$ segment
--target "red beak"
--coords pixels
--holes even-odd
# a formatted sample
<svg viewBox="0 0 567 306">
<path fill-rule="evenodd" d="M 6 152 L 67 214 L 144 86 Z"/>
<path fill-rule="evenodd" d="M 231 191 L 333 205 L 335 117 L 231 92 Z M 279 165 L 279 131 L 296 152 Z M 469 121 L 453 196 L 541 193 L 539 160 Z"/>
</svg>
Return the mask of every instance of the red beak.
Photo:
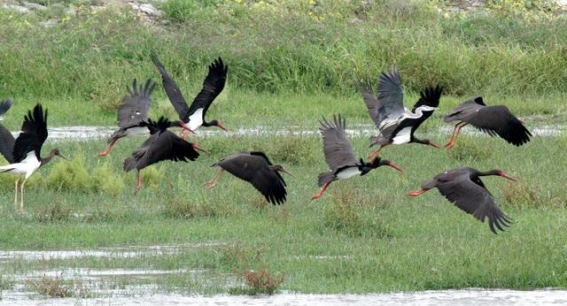
<svg viewBox="0 0 567 306">
<path fill-rule="evenodd" d="M 228 132 L 228 131 L 221 123 L 217 123 L 217 127 L 218 127 L 226 132 Z"/>
<path fill-rule="evenodd" d="M 432 142 L 431 141 L 427 144 L 434 147 L 438 149 L 440 149 L 440 147 Z"/>
<path fill-rule="evenodd" d="M 510 176 L 502 171 L 499 171 L 499 174 L 500 176 L 515 182 L 518 180 Z"/>
<path fill-rule="evenodd" d="M 208 151 L 203 149 L 196 144 L 192 144 L 193 148 L 196 150 L 198 150 L 207 154 L 209 154 L 209 152 Z"/>
<path fill-rule="evenodd" d="M 421 195 L 423 193 L 427 191 L 427 189 L 419 189 L 421 190 L 414 191 L 407 193 L 408 196 L 412 196 L 412 197 Z"/>
<path fill-rule="evenodd" d="M 395 164 L 391 162 L 390 161 L 388 165 L 393 168 L 397 170 L 403 174 L 405 172 Z"/>
</svg>

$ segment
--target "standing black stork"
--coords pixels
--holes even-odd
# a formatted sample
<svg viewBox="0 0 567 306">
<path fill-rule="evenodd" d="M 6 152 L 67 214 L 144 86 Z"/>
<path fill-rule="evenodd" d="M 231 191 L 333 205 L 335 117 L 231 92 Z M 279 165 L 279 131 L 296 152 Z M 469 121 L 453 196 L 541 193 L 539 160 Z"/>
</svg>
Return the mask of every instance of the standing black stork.
<svg viewBox="0 0 567 306">
<path fill-rule="evenodd" d="M 345 130 L 346 126 L 346 120 L 339 115 L 333 117 L 334 123 L 329 123 L 325 118 L 320 122 L 322 126 L 320 130 L 323 140 L 323 144 L 325 159 L 331 171 L 319 174 L 318 179 L 318 185 L 323 188 L 317 194 L 312 197 L 312 200 L 319 198 L 333 181 L 340 179 L 347 179 L 357 175 L 363 176 L 372 170 L 385 165 L 389 166 L 403 173 L 399 167 L 390 161 L 381 159 L 377 157 L 370 163 L 365 163 L 361 157 L 358 162 L 355 156 L 350 142 L 347 137 Z"/>
<path fill-rule="evenodd" d="M 283 172 L 292 175 L 282 165 L 273 165 L 265 154 L 259 151 L 253 151 L 251 152 L 238 152 L 222 159 L 218 162 L 213 164 L 211 167 L 219 166 L 220 168 L 214 177 L 204 184 L 208 189 L 213 188 L 216 184 L 222 173 L 225 170 L 237 177 L 252 184 L 259 192 L 263 194 L 267 201 L 275 205 L 283 204 L 286 200 L 287 191 L 286 190 L 286 184 L 279 172 Z"/>
<path fill-rule="evenodd" d="M 5 100 L 0 100 L 0 120 L 4 119 L 3 118 L 3 115 L 9 110 L 13 102 L 14 101 L 10 98 L 9 98 Z"/>
<path fill-rule="evenodd" d="M 150 97 L 157 84 L 148 79 L 144 85 L 137 86 L 137 79 L 133 80 L 132 88 L 127 87 L 128 93 L 123 99 L 123 103 L 119 106 L 117 116 L 119 129 L 112 134 L 108 140 L 109 146 L 98 156 L 104 156 L 108 154 L 113 146 L 120 138 L 135 135 L 145 134 L 147 131 L 148 111 L 151 99 Z"/>
<path fill-rule="evenodd" d="M 505 227 L 509 226 L 510 221 L 506 215 L 498 208 L 489 192 L 480 178 L 482 176 L 500 176 L 513 181 L 517 181 L 499 169 L 482 172 L 470 167 L 462 167 L 449 170 L 436 175 L 433 179 L 422 184 L 422 189 L 408 193 L 409 196 L 417 196 L 425 192 L 430 189 L 437 187 L 440 193 L 462 210 L 472 215 L 482 223 L 487 217 L 490 229 L 495 234 L 497 233 L 495 227 L 503 232 Z"/>
<path fill-rule="evenodd" d="M 518 146 L 527 143 L 532 135 L 524 125 L 522 121 L 515 117 L 506 106 L 502 105 L 487 106 L 481 97 L 475 97 L 462 103 L 443 118 L 445 122 L 459 121 L 456 125 L 450 141 L 444 146 L 449 149 L 455 145 L 456 139 L 461 129 L 469 123 L 478 129 L 487 133 L 491 136 L 498 135 L 509 143 Z"/>
<path fill-rule="evenodd" d="M 19 135 L 16 140 L 9 130 L 0 124 L 0 152 L 10 164 L 4 166 L 0 166 L 0 172 L 6 172 L 19 175 L 15 183 L 15 198 L 14 203 L 17 208 L 18 190 L 18 183 L 23 175 L 20 190 L 21 190 L 20 199 L 20 211 L 24 211 L 24 186 L 27 179 L 33 174 L 35 170 L 51 161 L 54 156 L 59 156 L 63 158 L 58 149 L 53 149 L 47 157 L 43 158 L 40 155 L 42 146 L 48 136 L 47 125 L 47 110 L 43 111 L 41 104 L 38 104 L 24 116 L 24 121 Z"/>
<path fill-rule="evenodd" d="M 415 131 L 425 120 L 431 116 L 434 110 L 438 107 L 443 88 L 438 85 L 435 87 L 429 87 L 420 93 L 420 98 L 416 103 L 411 112 L 403 106 L 403 88 L 401 78 L 397 68 L 394 66 L 390 72 L 382 72 L 379 78 L 378 87 L 378 94 L 377 98 L 370 90 L 363 90 L 362 94 L 369 113 L 380 133 L 379 135 L 370 139 L 370 147 L 380 144 L 380 148 L 369 154 L 369 158 L 374 159 L 383 147 L 392 144 L 418 143 L 432 146 L 439 149 L 439 147 L 428 139 L 419 139 L 414 136 Z"/>
<path fill-rule="evenodd" d="M 166 160 L 181 161 L 188 162 L 188 160 L 194 161 L 200 155 L 196 150 L 207 152 L 195 144 L 188 142 L 166 129 L 176 124 L 162 116 L 156 122 L 149 118 L 147 127 L 150 132 L 150 137 L 137 149 L 132 154 L 132 155 L 124 160 L 123 169 L 127 172 L 135 168 L 137 169 L 137 178 L 136 193 L 141 189 L 140 170 L 150 165 Z"/>
<path fill-rule="evenodd" d="M 209 71 L 203 83 L 203 87 L 194 100 L 190 107 L 188 105 L 178 86 L 175 82 L 169 75 L 162 63 L 158 59 L 156 54 L 152 53 L 151 58 L 153 62 L 161 73 L 164 90 L 179 116 L 182 125 L 193 132 L 201 126 L 209 127 L 210 126 L 216 126 L 225 131 L 228 131 L 223 125 L 216 120 L 212 120 L 209 122 L 205 121 L 205 116 L 207 111 L 214 100 L 222 91 L 225 85 L 228 69 L 220 57 L 212 62 L 209 66 Z"/>
</svg>

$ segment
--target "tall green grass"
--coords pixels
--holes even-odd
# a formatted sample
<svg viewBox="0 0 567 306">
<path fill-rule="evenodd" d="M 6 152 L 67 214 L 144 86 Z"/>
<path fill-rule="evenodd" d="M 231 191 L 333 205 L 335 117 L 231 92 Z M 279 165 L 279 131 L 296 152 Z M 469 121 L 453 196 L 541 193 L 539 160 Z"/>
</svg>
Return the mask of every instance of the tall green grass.
<svg viewBox="0 0 567 306">
<path fill-rule="evenodd" d="M 235 88 L 254 92 L 314 94 L 327 93 L 342 97 L 354 95 L 360 83 L 374 84 L 380 70 L 388 69 L 395 64 L 399 66 L 406 87 L 413 93 L 428 85 L 442 83 L 448 94 L 469 96 L 478 94 L 511 95 L 516 98 L 545 96 L 565 93 L 566 70 L 565 47 L 567 39 L 564 16 L 531 19 L 521 14 L 504 16 L 496 9 L 477 12 L 444 14 L 428 1 L 405 2 L 384 0 L 370 3 L 362 1 L 339 2 L 335 1 L 222 1 L 192 2 L 169 0 L 162 5 L 167 23 L 159 21 L 149 22 L 127 9 L 110 8 L 93 11 L 85 4 L 77 5 L 72 13 L 59 6 L 49 6 L 47 10 L 24 15 L 5 9 L 0 9 L 0 32 L 3 42 L 0 46 L 0 94 L 26 100 L 64 100 L 66 106 L 97 105 L 96 111 L 111 113 L 123 94 L 125 86 L 134 78 L 159 77 L 149 58 L 150 51 L 156 51 L 190 101 L 200 86 L 208 64 L 217 56 L 222 56 L 229 65 L 229 84 Z"/>
<path fill-rule="evenodd" d="M 239 280 L 253 276 L 250 271 L 268 271 L 279 283 L 277 289 L 311 293 L 354 293 L 475 287 L 494 288 L 567 287 L 565 242 L 561 233 L 565 232 L 567 194 L 562 172 L 556 166 L 564 154 L 565 137 L 536 137 L 529 143 L 519 148 L 506 144 L 502 139 L 467 135 L 472 131 L 465 128 L 452 152 L 418 145 L 391 146 L 383 150 L 382 157 L 393 161 L 405 170 L 403 176 L 391 169 L 378 169 L 363 177 L 334 182 L 320 200 L 311 201 L 311 196 L 317 192 L 316 176 L 327 168 L 318 136 L 237 137 L 201 137 L 194 140 L 212 153 L 189 163 L 162 163 L 141 171 L 151 175 L 138 194 L 134 196 L 135 174 L 120 171 L 122 162 L 143 139 L 126 139 L 119 142 L 109 156 L 101 159 L 88 152 L 97 152 L 106 145 L 103 140 L 80 143 L 58 141 L 57 145 L 72 161 L 58 160 L 42 168 L 26 186 L 26 213 L 20 215 L 13 206 L 13 177 L 2 176 L 3 203 L 0 218 L 4 230 L 0 237 L 0 248 L 4 250 L 76 250 L 115 247 L 118 255 L 122 247 L 141 248 L 154 245 L 179 245 L 182 251 L 164 254 L 150 252 L 134 258 L 89 257 L 77 259 L 21 260 L 7 261 L 0 265 L 6 275 L 36 271 L 80 268 L 101 269 L 127 269 L 204 270 L 201 274 L 179 273 L 141 280 L 135 278 L 119 280 L 124 286 L 141 282 L 157 283 L 160 290 L 208 294 L 259 290 L 251 280 L 250 288 L 238 288 Z M 515 221 L 506 231 L 494 236 L 485 223 L 481 223 L 452 205 L 434 189 L 415 199 L 405 194 L 420 187 L 422 182 L 447 169 L 467 165 L 483 170 L 500 168 L 520 180 L 515 183 L 496 178 L 484 178 L 485 183 L 501 209 Z M 207 191 L 202 185 L 217 172 L 210 165 L 231 152 L 259 147 L 269 155 L 273 162 L 282 163 L 296 177 L 284 176 L 288 186 L 288 201 L 282 206 L 267 205 L 264 199 L 251 185 L 225 173 L 215 188 Z M 114 194 L 93 188 L 94 183 L 104 181 L 104 177 L 125 187 Z M 353 137 L 353 144 L 358 157 L 369 152 L 367 137 Z M 67 169 L 75 178 L 69 187 L 62 188 L 61 182 L 66 174 L 59 169 Z M 443 143 L 449 135 L 428 131 L 428 136 L 438 143 Z M 300 153 L 302 158 L 283 160 L 291 148 Z M 103 280 L 101 286 L 111 286 L 117 279 Z M 92 173 L 100 173 L 94 182 Z"/>
</svg>

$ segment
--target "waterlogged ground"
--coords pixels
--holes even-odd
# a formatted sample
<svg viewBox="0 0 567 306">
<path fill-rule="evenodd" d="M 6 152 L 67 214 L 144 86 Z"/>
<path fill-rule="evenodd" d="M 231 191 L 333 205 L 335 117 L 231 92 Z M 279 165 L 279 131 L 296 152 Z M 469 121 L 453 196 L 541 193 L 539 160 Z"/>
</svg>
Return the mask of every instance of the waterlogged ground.
<svg viewBox="0 0 567 306">
<path fill-rule="evenodd" d="M 567 290 L 555 290 L 551 289 L 527 291 L 509 290 L 492 290 L 474 289 L 375 294 L 360 295 L 344 294 L 331 295 L 299 294 L 285 292 L 270 296 L 238 296 L 228 295 L 206 296 L 185 296 L 178 294 L 161 293 L 157 285 L 151 283 L 123 286 L 119 288 L 101 288 L 100 283 L 117 278 L 140 279 L 144 278 L 151 280 L 166 274 L 201 274 L 207 271 L 196 270 L 192 271 L 183 269 L 179 270 L 95 269 L 73 269 L 36 271 L 23 274 L 3 275 L 3 279 L 10 281 L 12 289 L 2 291 L 0 305 L 209 305 L 246 305 L 250 306 L 261 305 L 308 305 L 312 306 L 335 305 L 353 305 L 357 306 L 376 305 L 540 305 L 567 305 Z M 192 248 L 202 247 L 202 244 L 185 245 L 135 246 L 120 248 L 105 248 L 93 250 L 53 251 L 0 251 L 0 263 L 5 264 L 11 261 L 30 261 L 64 259 L 68 260 L 89 257 L 124 258 L 170 254 Z M 29 284 L 43 277 L 61 278 L 81 285 L 93 297 L 85 298 L 74 297 L 60 298 L 47 298 L 29 290 Z"/>
<path fill-rule="evenodd" d="M 297 127 L 288 127 L 285 129 L 280 129 L 276 130 L 260 126 L 253 128 L 241 128 L 225 132 L 215 129 L 199 129 L 198 134 L 191 137 L 216 136 L 247 136 L 256 135 L 260 136 L 273 135 L 277 136 L 290 135 L 314 135 L 319 133 L 317 129 L 309 130 L 304 130 Z M 69 140 L 88 140 L 108 137 L 115 131 L 116 127 L 92 126 L 73 126 L 69 127 L 55 127 L 49 129 L 49 140 L 53 141 L 62 139 Z M 557 125 L 542 125 L 535 127 L 529 127 L 533 136 L 557 136 L 561 135 L 564 129 L 563 125 L 555 124 Z M 377 130 L 373 125 L 367 124 L 352 124 L 350 129 L 346 130 L 349 135 L 369 137 L 376 134 Z M 453 129 L 452 125 L 446 125 L 438 129 L 436 133 L 440 135 L 446 135 L 449 137 Z M 484 134 L 471 127 L 462 130 L 462 134 L 479 136 Z M 17 136 L 16 132 L 13 136 Z"/>
<path fill-rule="evenodd" d="M 21 273 L 5 271 L 1 272 L 0 305 L 145 305 L 149 304 L 170 305 L 286 305 L 405 305 L 409 304 L 428 305 L 567 305 L 567 290 L 556 290 L 552 289 L 528 291 L 472 289 L 359 295 L 346 294 L 330 295 L 296 294 L 291 292 L 281 292 L 273 296 L 262 296 L 258 297 L 225 295 L 211 296 L 186 296 L 175 293 L 165 292 L 155 281 L 161 277 L 175 275 L 194 278 L 207 278 L 207 270 L 175 269 L 176 270 L 109 269 L 75 268 L 44 269 L 22 272 Z M 77 250 L 29 251 L 22 250 L 12 251 L 0 251 L 0 266 L 9 267 L 14 262 L 21 262 L 33 264 L 43 261 L 61 260 L 68 261 L 91 258 L 122 259 L 164 256 L 185 252 L 191 249 L 223 244 L 211 241 L 210 245 L 196 244 L 142 246 Z M 85 140 L 106 138 L 114 131 L 114 127 L 75 126 L 50 128 L 48 141 L 69 140 Z M 213 129 L 200 129 L 196 137 L 242 135 L 318 135 L 318 129 L 308 130 L 295 127 L 274 130 L 260 126 L 255 128 L 247 128 L 235 129 L 227 133 Z M 43 279 L 62 280 L 68 283 L 79 284 L 80 288 L 74 288 L 75 297 L 57 298 L 47 298 L 33 289 L 33 285 Z M 530 127 L 534 136 L 560 136 L 563 132 L 565 126 L 559 124 Z M 373 135 L 377 132 L 372 125 L 352 125 L 347 131 L 350 135 L 364 137 Z M 452 130 L 452 125 L 443 125 L 433 131 L 440 136 L 449 136 Z M 472 127 L 462 131 L 468 135 L 482 135 Z M 239 280 L 235 278 L 230 286 L 238 285 Z M 83 290 L 87 298 L 77 297 Z M 118 285 L 121 279 L 127 279 L 124 285 Z"/>
<path fill-rule="evenodd" d="M 249 297 L 245 296 L 216 296 L 210 297 L 171 295 L 156 294 L 151 296 L 135 297 L 116 297 L 88 299 L 63 299 L 2 301 L 0 305 L 120 305 L 127 306 L 132 305 L 195 305 L 216 306 L 235 305 L 258 306 L 336 306 L 340 305 L 365 306 L 384 305 L 388 306 L 403 305 L 459 306 L 476 305 L 483 306 L 506 305 L 565 305 L 567 301 L 567 292 L 550 290 L 524 291 L 500 290 L 486 290 L 473 289 L 465 290 L 425 291 L 426 292 L 356 295 L 313 295 L 286 293 L 270 296 Z"/>
</svg>

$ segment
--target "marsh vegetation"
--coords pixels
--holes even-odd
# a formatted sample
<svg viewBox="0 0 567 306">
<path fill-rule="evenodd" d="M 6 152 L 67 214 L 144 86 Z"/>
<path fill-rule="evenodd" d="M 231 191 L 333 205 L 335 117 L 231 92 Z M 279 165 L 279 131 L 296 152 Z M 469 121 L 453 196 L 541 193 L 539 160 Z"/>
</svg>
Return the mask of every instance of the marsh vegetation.
<svg viewBox="0 0 567 306">
<path fill-rule="evenodd" d="M 93 296 L 100 287 L 126 288 L 134 284 L 154 284 L 154 290 L 196 294 L 297 292 L 312 293 L 359 293 L 476 287 L 524 289 L 567 286 L 567 246 L 563 235 L 567 230 L 567 190 L 563 172 L 567 139 L 564 132 L 548 137 L 536 137 L 519 149 L 496 138 L 471 136 L 465 128 L 452 151 L 409 145 L 388 147 L 380 154 L 406 170 L 404 175 L 380 169 L 364 177 L 339 182 L 314 204 L 310 199 L 317 190 L 316 175 L 326 170 L 320 138 L 318 134 L 197 136 L 194 141 L 211 152 L 192 163 L 160 163 L 142 171 L 142 190 L 134 197 L 135 174 L 122 172 L 122 162 L 144 139 L 124 139 L 104 159 L 96 156 L 106 145 L 105 139 L 57 140 L 57 147 L 71 159 L 43 167 L 26 182 L 26 214 L 17 213 L 12 206 L 14 177 L 1 175 L 0 250 L 97 250 L 116 247 L 118 256 L 85 256 L 77 258 L 42 258 L 10 257 L 0 260 L 0 289 L 16 289 L 17 277 L 33 271 L 128 269 L 176 271 L 156 277 L 107 277 L 94 281 L 74 281 L 63 272 L 28 282 L 27 288 L 49 296 Z M 20 126 L 24 112 L 39 100 L 49 109 L 49 126 L 114 125 L 117 107 L 131 79 L 159 78 L 148 55 L 155 50 L 189 97 L 198 91 L 209 62 L 220 55 L 229 66 L 228 84 L 209 112 L 230 130 L 248 127 L 317 131 L 319 118 L 339 113 L 346 117 L 351 128 L 371 123 L 357 88 L 361 81 L 374 83 L 379 72 L 397 64 L 403 77 L 408 101 L 416 101 L 419 89 L 440 83 L 447 89 L 439 108 L 418 132 L 444 144 L 450 133 L 439 133 L 443 115 L 461 101 L 480 94 L 489 103 L 505 104 L 530 127 L 561 123 L 566 110 L 567 24 L 559 11 L 545 7 L 513 13 L 502 7 L 466 13 L 450 12 L 438 1 L 214 1 L 194 2 L 169 0 L 162 4 L 166 22 L 148 23 L 126 9 L 91 10 L 85 2 L 73 1 L 73 13 L 54 5 L 30 15 L 0 8 L 0 98 L 10 96 L 16 99 L 3 124 L 15 132 Z M 435 191 L 414 199 L 405 195 L 441 170 L 467 165 L 484 170 L 499 168 L 519 179 L 517 183 L 488 178 L 496 203 L 514 221 L 505 232 L 493 235 L 484 224 L 457 210 Z M 228 154 L 244 150 L 261 150 L 296 176 L 288 179 L 287 203 L 273 207 L 247 183 L 227 175 L 212 191 L 201 187 L 216 171 L 209 166 Z M 154 95 L 149 116 L 176 115 L 160 87 Z M 120 247 L 151 247 L 157 245 L 181 246 L 174 252 L 140 252 L 135 256 L 120 256 Z M 367 137 L 352 136 L 354 150 L 362 157 L 369 153 Z M 45 150 L 53 148 L 55 140 L 47 140 Z"/>
</svg>

